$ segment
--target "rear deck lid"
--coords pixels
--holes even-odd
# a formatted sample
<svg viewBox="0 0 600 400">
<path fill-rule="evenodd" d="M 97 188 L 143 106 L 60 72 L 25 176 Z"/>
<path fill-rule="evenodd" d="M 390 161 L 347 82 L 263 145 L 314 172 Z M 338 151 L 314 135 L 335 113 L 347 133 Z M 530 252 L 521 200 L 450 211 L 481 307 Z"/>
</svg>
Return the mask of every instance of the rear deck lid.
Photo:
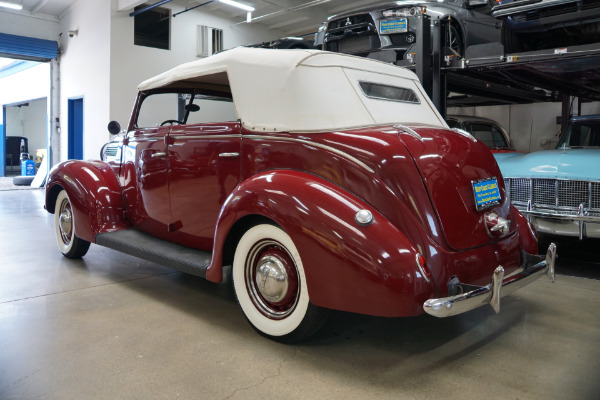
<svg viewBox="0 0 600 400">
<path fill-rule="evenodd" d="M 490 233 L 489 226 L 485 219 L 487 213 L 496 213 L 499 217 L 513 221 L 506 236 L 512 234 L 516 229 L 510 204 L 506 197 L 504 184 L 501 173 L 492 154 L 484 144 L 465 132 L 452 130 L 426 127 L 413 127 L 405 130 L 400 139 L 409 150 L 420 173 L 442 229 L 444 239 L 450 248 L 457 250 L 467 249 L 484 245 L 500 238 L 497 234 Z"/>
</svg>

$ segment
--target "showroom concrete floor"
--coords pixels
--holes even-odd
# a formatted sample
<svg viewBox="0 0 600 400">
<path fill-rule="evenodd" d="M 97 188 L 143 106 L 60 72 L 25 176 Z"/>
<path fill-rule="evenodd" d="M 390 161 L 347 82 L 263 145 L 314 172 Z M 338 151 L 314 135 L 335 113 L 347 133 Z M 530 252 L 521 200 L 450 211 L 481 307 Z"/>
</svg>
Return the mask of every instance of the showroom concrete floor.
<svg viewBox="0 0 600 400">
<path fill-rule="evenodd" d="M 337 312 L 314 340 L 298 345 L 283 345 L 262 338 L 250 328 L 237 306 L 230 283 L 216 284 L 94 245 L 82 261 L 64 259 L 55 245 L 53 218 L 43 210 L 43 190 L 0 191 L 0 399 L 347 399 L 600 399 L 600 280 L 559 275 L 555 285 L 543 279 L 505 298 L 499 316 L 488 307 L 461 316 L 440 320 L 429 316 L 391 320 Z"/>
</svg>

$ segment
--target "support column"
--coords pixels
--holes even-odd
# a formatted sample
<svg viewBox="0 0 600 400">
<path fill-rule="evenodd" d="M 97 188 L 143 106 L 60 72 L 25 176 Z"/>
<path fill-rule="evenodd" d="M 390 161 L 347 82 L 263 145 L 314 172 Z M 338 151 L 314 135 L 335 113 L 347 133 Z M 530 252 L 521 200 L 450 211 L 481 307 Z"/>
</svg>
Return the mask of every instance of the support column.
<svg viewBox="0 0 600 400">
<path fill-rule="evenodd" d="M 48 152 L 47 156 L 49 169 L 60 161 L 60 137 L 61 133 L 60 118 L 60 54 L 57 58 L 52 60 L 50 66 L 51 76 L 50 99 L 50 105 L 48 137 L 47 141 L 48 145 Z"/>
<path fill-rule="evenodd" d="M 445 120 L 446 117 L 446 102 L 447 92 L 446 75 L 441 71 L 443 57 L 442 52 L 443 47 L 442 40 L 442 25 L 440 19 L 434 21 L 431 33 L 432 41 L 432 48 L 431 52 L 432 56 L 432 90 L 431 99 L 438 111 Z"/>
<path fill-rule="evenodd" d="M 561 134 L 566 129 L 568 122 L 570 118 L 571 98 L 571 96 L 563 94 L 562 97 L 562 102 L 561 123 Z"/>
<path fill-rule="evenodd" d="M 416 48 L 416 74 L 420 81 L 428 96 L 432 98 L 432 80 L 431 57 L 432 52 L 431 37 L 431 18 L 427 15 L 423 14 L 418 17 L 418 21 L 416 35 L 417 39 Z"/>
</svg>

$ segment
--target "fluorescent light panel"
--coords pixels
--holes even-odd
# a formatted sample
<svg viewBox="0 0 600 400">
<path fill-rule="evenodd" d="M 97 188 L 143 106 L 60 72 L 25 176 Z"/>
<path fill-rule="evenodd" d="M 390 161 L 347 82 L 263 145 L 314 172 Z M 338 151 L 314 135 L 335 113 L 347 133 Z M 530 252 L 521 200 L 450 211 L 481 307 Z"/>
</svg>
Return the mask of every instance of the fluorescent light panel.
<svg viewBox="0 0 600 400">
<path fill-rule="evenodd" d="M 218 0 L 221 2 L 241 9 L 250 12 L 255 11 L 255 8 L 250 6 L 245 5 L 233 0 Z"/>
<path fill-rule="evenodd" d="M 0 7 L 18 10 L 22 10 L 23 7 L 22 4 L 17 4 L 4 1 L 0 1 Z"/>
</svg>

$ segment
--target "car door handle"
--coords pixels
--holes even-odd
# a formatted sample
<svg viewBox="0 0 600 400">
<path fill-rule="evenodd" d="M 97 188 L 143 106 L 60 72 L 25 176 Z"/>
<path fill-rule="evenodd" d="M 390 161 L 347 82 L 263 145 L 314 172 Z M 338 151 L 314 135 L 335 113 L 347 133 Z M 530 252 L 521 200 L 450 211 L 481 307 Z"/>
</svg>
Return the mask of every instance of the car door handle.
<svg viewBox="0 0 600 400">
<path fill-rule="evenodd" d="M 224 153 L 220 153 L 219 156 L 221 158 L 235 158 L 239 157 L 239 153 L 237 152 L 228 152 Z"/>
<path fill-rule="evenodd" d="M 165 157 L 166 155 L 166 153 L 164 152 L 156 152 L 151 155 L 151 158 L 161 157 Z"/>
</svg>

